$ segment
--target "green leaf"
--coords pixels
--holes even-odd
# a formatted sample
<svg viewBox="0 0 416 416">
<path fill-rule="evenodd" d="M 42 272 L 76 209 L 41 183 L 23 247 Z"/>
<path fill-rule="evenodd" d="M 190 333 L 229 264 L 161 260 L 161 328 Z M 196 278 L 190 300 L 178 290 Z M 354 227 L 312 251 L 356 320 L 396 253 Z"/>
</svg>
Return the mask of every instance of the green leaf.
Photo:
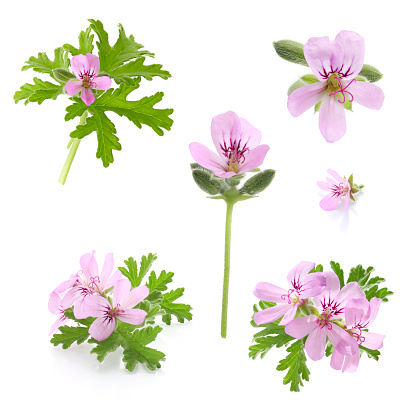
<svg viewBox="0 0 416 416">
<path fill-rule="evenodd" d="M 118 138 L 115 134 L 117 133 L 115 126 L 106 115 L 105 112 L 111 111 L 122 117 L 125 116 L 139 128 L 144 124 L 150 126 L 159 136 L 164 134 L 162 128 L 169 131 L 173 122 L 168 116 L 174 111 L 171 109 L 155 109 L 154 106 L 162 100 L 163 93 L 159 92 L 152 96 L 148 97 L 144 97 L 138 101 L 128 101 L 127 96 L 139 87 L 138 81 L 135 86 L 128 87 L 124 84 L 115 90 L 112 88 L 108 90 L 96 99 L 87 109 L 92 115 L 86 119 L 85 125 L 78 125 L 75 131 L 70 134 L 70 137 L 81 139 L 95 131 L 97 135 L 98 144 L 97 157 L 102 159 L 104 167 L 108 167 L 114 160 L 112 150 L 121 150 L 121 146 Z M 65 120 L 67 121 L 77 116 L 81 116 L 87 108 L 84 103 L 79 101 L 66 108 L 67 113 Z"/>
<path fill-rule="evenodd" d="M 73 327 L 67 325 L 59 327 L 60 334 L 54 334 L 50 341 L 55 347 L 61 344 L 63 349 L 68 349 L 75 341 L 79 345 L 88 339 L 90 335 L 88 332 L 88 328 L 83 326 L 79 326 Z"/>
<path fill-rule="evenodd" d="M 175 274 L 173 272 L 165 273 L 167 272 L 164 269 L 160 274 L 158 278 L 153 270 L 150 275 L 148 283 L 146 283 L 146 285 L 149 289 L 149 291 L 157 290 L 162 292 L 167 290 L 167 286 L 166 285 L 172 282 L 172 278 Z"/>
<path fill-rule="evenodd" d="M 20 87 L 20 91 L 17 91 L 14 95 L 14 100 L 16 104 L 21 100 L 25 100 L 24 104 L 26 105 L 30 102 L 36 102 L 41 105 L 45 99 L 51 99 L 55 100 L 59 95 L 63 93 L 63 89 L 62 85 L 57 85 L 47 81 L 44 81 L 40 79 L 35 77 L 34 80 L 34 84 L 29 84 L 27 83 Z"/>
<path fill-rule="evenodd" d="M 146 276 L 155 260 L 157 259 L 157 255 L 155 254 L 149 253 L 147 257 L 146 256 L 142 256 L 141 258 L 139 274 L 139 281 L 141 282 L 144 277 Z"/>
<path fill-rule="evenodd" d="M 287 349 L 287 351 L 289 354 L 284 360 L 280 360 L 279 364 L 276 369 L 279 371 L 289 370 L 284 378 L 283 384 L 290 384 L 290 391 L 295 391 L 299 392 L 300 390 L 299 386 L 303 386 L 302 379 L 309 382 L 309 378 L 310 372 L 306 365 L 306 356 L 304 350 L 304 339 L 300 339 L 291 344 Z"/>
<path fill-rule="evenodd" d="M 328 340 L 327 339 L 327 343 L 325 351 L 325 356 L 328 357 L 331 355 L 332 355 L 333 351 L 334 351 L 334 347 L 332 343 Z"/>
<path fill-rule="evenodd" d="M 330 264 L 331 268 L 338 277 L 340 282 L 340 289 L 341 289 L 345 286 L 344 279 L 344 273 L 340 266 L 340 264 L 333 261 L 331 261 Z"/>
<path fill-rule="evenodd" d="M 183 296 L 185 288 L 178 288 L 163 295 L 163 299 L 161 303 L 161 307 L 165 312 L 162 316 L 162 321 L 169 325 L 171 324 L 172 315 L 176 316 L 177 320 L 183 324 L 185 319 L 189 321 L 192 320 L 192 313 L 189 311 L 192 309 L 190 305 L 179 303 L 174 303 L 172 302 Z"/>
<path fill-rule="evenodd" d="M 298 42 L 289 40 L 281 40 L 273 43 L 276 53 L 282 58 L 290 62 L 306 66 L 308 65 L 304 56 L 303 47 L 304 45 Z"/>
<path fill-rule="evenodd" d="M 376 350 L 372 350 L 361 345 L 359 345 L 360 354 L 362 354 L 364 352 L 366 353 L 368 357 L 373 359 L 377 361 L 379 360 L 380 352 L 381 351 Z"/>
<path fill-rule="evenodd" d="M 102 362 L 108 353 L 116 351 L 121 344 L 123 340 L 118 334 L 115 330 L 108 338 L 100 342 L 92 338 L 88 339 L 88 343 L 92 343 L 98 344 L 89 352 L 92 354 L 97 354 L 97 361 Z"/>
<path fill-rule="evenodd" d="M 361 71 L 360 70 L 359 76 L 363 77 L 372 83 L 379 81 L 383 76 L 383 74 L 376 68 L 370 65 L 366 64 L 364 64 Z"/>
<path fill-rule="evenodd" d="M 85 55 L 88 53 L 92 53 L 93 51 L 94 45 L 93 47 L 94 34 L 91 34 L 91 27 L 88 27 L 85 31 L 81 31 L 79 37 L 79 48 L 75 48 L 75 47 L 69 44 L 65 44 L 64 43 L 63 48 L 67 51 L 73 56 L 80 55 L 80 54 Z"/>
<path fill-rule="evenodd" d="M 137 262 L 135 261 L 133 257 L 129 257 L 128 259 L 123 262 L 127 265 L 127 269 L 124 267 L 119 267 L 119 269 L 124 276 L 127 277 L 131 284 L 132 288 L 136 287 L 140 285 L 141 279 L 139 279 Z"/>
<path fill-rule="evenodd" d="M 319 264 L 315 266 L 309 273 L 323 272 L 323 266 L 320 264 Z"/>
<path fill-rule="evenodd" d="M 64 48 L 61 47 L 54 50 L 54 59 L 52 62 L 45 53 L 39 53 L 37 57 L 31 56 L 25 63 L 27 64 L 22 67 L 22 71 L 29 69 L 33 69 L 35 71 L 40 73 L 44 73 L 48 74 L 53 77 L 53 69 L 61 68 L 66 69 L 69 67 L 70 61 Z"/>
<path fill-rule="evenodd" d="M 275 176 L 276 171 L 271 169 L 267 169 L 250 178 L 245 182 L 243 186 L 240 190 L 240 195 L 244 194 L 255 195 L 261 192 L 267 188 L 272 182 Z"/>
</svg>

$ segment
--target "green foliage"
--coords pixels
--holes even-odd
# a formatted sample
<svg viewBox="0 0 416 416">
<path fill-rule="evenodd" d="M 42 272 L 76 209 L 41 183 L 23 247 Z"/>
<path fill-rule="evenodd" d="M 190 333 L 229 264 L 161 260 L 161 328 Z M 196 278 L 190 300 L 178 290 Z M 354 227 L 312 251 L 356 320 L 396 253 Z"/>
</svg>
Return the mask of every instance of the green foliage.
<svg viewBox="0 0 416 416">
<path fill-rule="evenodd" d="M 309 381 L 310 372 L 307 367 L 306 363 L 307 359 L 304 350 L 304 344 L 305 338 L 303 339 L 297 340 L 290 345 L 286 350 L 290 354 L 285 358 L 279 361 L 279 364 L 276 369 L 279 371 L 283 371 L 288 370 L 286 375 L 283 380 L 283 384 L 290 384 L 290 391 L 300 392 L 300 386 L 304 386 L 302 380 Z"/>
<path fill-rule="evenodd" d="M 49 59 L 46 53 L 39 53 L 37 57 L 32 56 L 26 61 L 24 66 L 22 68 L 22 72 L 28 69 L 32 69 L 36 72 L 43 73 L 47 74 L 53 77 L 53 69 L 61 68 L 68 69 L 70 62 L 67 51 L 63 47 L 59 47 L 54 50 L 54 60 L 52 61 Z"/>
<path fill-rule="evenodd" d="M 320 264 L 319 264 L 315 266 L 309 273 L 323 272 L 323 266 Z"/>
<path fill-rule="evenodd" d="M 271 334 L 266 336 L 255 336 L 253 340 L 253 344 L 249 348 L 249 357 L 253 359 L 257 358 L 260 354 L 260 358 L 264 357 L 270 349 L 274 347 L 279 348 L 286 345 L 290 342 L 294 340 L 294 338 L 286 334 L 284 326 L 267 324 L 267 328 L 261 332 Z M 274 333 L 276 335 L 269 336 Z"/>
<path fill-rule="evenodd" d="M 290 62 L 306 66 L 308 66 L 307 62 L 304 56 L 303 47 L 304 45 L 298 42 L 289 40 L 281 40 L 273 43 L 276 53 L 282 58 Z"/>
<path fill-rule="evenodd" d="M 263 171 L 256 174 L 245 182 L 243 186 L 240 190 L 240 194 L 242 195 L 246 194 L 251 195 L 256 195 L 261 192 L 265 190 L 272 182 L 275 176 L 276 171 L 271 169 L 267 169 Z"/>
<path fill-rule="evenodd" d="M 119 267 L 119 269 L 125 277 L 129 279 L 133 288 L 139 286 L 146 275 L 150 269 L 153 263 L 157 258 L 156 254 L 149 253 L 147 257 L 142 255 L 140 265 L 140 270 L 138 270 L 137 263 L 132 256 L 123 262 L 127 265 L 127 269 L 124 267 Z"/>
<path fill-rule="evenodd" d="M 142 256 L 141 258 L 139 274 L 138 279 L 139 277 L 139 284 L 145 276 L 146 276 L 155 260 L 157 259 L 157 255 L 155 254 L 149 253 L 147 257 L 146 256 Z"/>
<path fill-rule="evenodd" d="M 359 76 L 363 77 L 372 83 L 379 81 L 383 76 L 383 74 L 376 68 L 370 65 L 366 64 L 364 64 L 362 69 L 359 74 Z"/>
<path fill-rule="evenodd" d="M 184 288 L 178 288 L 167 293 L 163 295 L 163 301 L 161 302 L 161 306 L 165 312 L 162 318 L 163 322 L 170 326 L 171 323 L 172 315 L 174 315 L 180 323 L 184 323 L 185 319 L 189 321 L 192 319 L 192 313 L 189 311 L 192 309 L 190 305 L 179 303 L 173 303 L 173 301 L 183 296 Z"/>
<path fill-rule="evenodd" d="M 63 89 L 62 85 L 58 85 L 35 77 L 33 80 L 34 84 L 27 83 L 20 87 L 20 91 L 17 91 L 14 95 L 14 100 L 16 104 L 21 100 L 25 100 L 24 103 L 26 105 L 30 102 L 37 102 L 38 104 L 42 104 L 44 100 L 49 99 L 55 100 L 59 95 L 63 93 Z"/>
<path fill-rule="evenodd" d="M 210 195 L 218 195 L 221 191 L 221 182 L 215 179 L 213 173 L 207 173 L 206 171 L 199 169 L 193 169 L 192 172 L 193 178 L 198 187 L 205 192 Z"/>
<path fill-rule="evenodd" d="M 330 261 L 330 264 L 331 268 L 338 277 L 340 282 L 340 286 L 341 290 L 345 285 L 344 280 L 344 273 L 342 269 L 340 268 L 340 264 L 333 261 Z"/>
<path fill-rule="evenodd" d="M 153 270 L 150 274 L 148 282 L 146 285 L 149 289 L 150 291 L 157 290 L 162 291 L 162 292 L 167 290 L 167 284 L 171 283 L 172 282 L 172 278 L 175 274 L 172 272 L 166 273 L 166 271 L 162 270 L 158 278 L 156 274 Z"/>
<path fill-rule="evenodd" d="M 115 330 L 108 338 L 100 342 L 99 342 L 92 338 L 89 339 L 88 342 L 98 344 L 89 352 L 92 354 L 97 354 L 97 361 L 102 362 L 108 353 L 116 351 L 121 344 L 122 339 Z"/>
<path fill-rule="evenodd" d="M 361 356 L 364 352 L 370 358 L 371 358 L 377 361 L 379 360 L 380 352 L 381 351 L 376 350 L 372 350 L 361 345 L 359 345 L 360 354 Z"/>
<path fill-rule="evenodd" d="M 79 48 L 75 48 L 75 47 L 69 44 L 65 44 L 64 43 L 63 48 L 74 56 L 81 54 L 85 55 L 88 53 L 92 53 L 94 48 L 93 44 L 94 36 L 91 32 L 91 27 L 88 27 L 85 31 L 81 31 L 79 37 Z"/>
<path fill-rule="evenodd" d="M 60 334 L 55 333 L 50 341 L 54 346 L 62 345 L 62 349 L 68 349 L 75 341 L 78 345 L 86 341 L 89 337 L 88 328 L 83 326 L 72 327 L 67 325 L 59 327 Z"/>
</svg>

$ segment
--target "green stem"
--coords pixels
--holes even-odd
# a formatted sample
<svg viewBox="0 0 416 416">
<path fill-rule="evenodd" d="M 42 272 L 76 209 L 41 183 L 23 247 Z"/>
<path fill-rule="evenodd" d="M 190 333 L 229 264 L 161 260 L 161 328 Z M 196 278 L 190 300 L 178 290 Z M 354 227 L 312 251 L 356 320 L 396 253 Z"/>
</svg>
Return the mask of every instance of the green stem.
<svg viewBox="0 0 416 416">
<path fill-rule="evenodd" d="M 70 150 L 67 157 L 63 167 L 60 175 L 58 181 L 63 185 L 65 184 L 67 177 L 81 140 L 77 138 L 73 138 L 68 145 L 68 148 L 70 145 Z M 79 125 L 82 125 L 86 123 L 86 119 L 88 115 L 88 111 L 87 110 L 81 115 Z"/>
<path fill-rule="evenodd" d="M 226 224 L 225 237 L 224 271 L 223 292 L 222 306 L 221 329 L 221 334 L 222 338 L 226 338 L 227 330 L 227 323 L 228 301 L 229 284 L 230 268 L 230 257 L 231 235 L 232 214 L 233 208 L 235 202 L 227 202 Z"/>
</svg>

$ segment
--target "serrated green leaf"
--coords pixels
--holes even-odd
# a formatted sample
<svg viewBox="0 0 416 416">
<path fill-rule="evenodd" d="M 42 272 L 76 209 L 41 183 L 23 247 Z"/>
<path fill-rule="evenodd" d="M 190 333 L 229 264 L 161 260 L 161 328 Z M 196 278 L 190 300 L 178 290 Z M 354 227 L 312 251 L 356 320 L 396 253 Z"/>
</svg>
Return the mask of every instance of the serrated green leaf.
<svg viewBox="0 0 416 416">
<path fill-rule="evenodd" d="M 308 66 L 307 62 L 304 56 L 303 47 L 304 45 L 298 42 L 289 40 L 281 40 L 273 43 L 276 53 L 282 58 L 290 62 L 306 66 Z"/>
<path fill-rule="evenodd" d="M 79 55 L 80 54 L 85 55 L 88 53 L 92 53 L 93 51 L 94 45 L 93 47 L 94 34 L 91 34 L 91 27 L 88 27 L 85 31 L 81 31 L 79 37 L 78 36 L 79 42 L 79 48 L 75 48 L 75 47 L 69 44 L 67 44 L 63 45 L 63 48 L 67 51 L 73 56 Z"/>
<path fill-rule="evenodd" d="M 54 49 L 54 60 L 52 61 L 49 59 L 46 53 L 39 53 L 37 57 L 32 56 L 26 61 L 24 66 L 22 67 L 22 71 L 29 69 L 33 69 L 35 71 L 40 73 L 44 73 L 48 74 L 53 78 L 53 69 L 61 68 L 66 69 L 69 67 L 70 61 L 67 56 L 67 51 L 62 47 Z"/>
<path fill-rule="evenodd" d="M 83 326 L 78 326 L 72 327 L 67 325 L 59 327 L 60 334 L 55 333 L 50 341 L 54 346 L 62 345 L 62 349 L 68 349 L 75 341 L 78 345 L 84 342 L 88 339 L 90 335 L 88 332 L 88 328 Z"/>
<path fill-rule="evenodd" d="M 257 358 L 260 355 L 261 360 L 265 356 L 270 349 L 274 347 L 278 348 L 288 344 L 288 343 L 294 339 L 294 338 L 288 335 L 283 331 L 283 333 L 275 336 L 271 336 L 259 337 L 255 338 L 254 344 L 249 347 L 249 357 L 253 359 Z"/>
<path fill-rule="evenodd" d="M 330 264 L 331 268 L 338 277 L 340 282 L 340 289 L 341 289 L 345 286 L 344 279 L 344 273 L 340 266 L 340 264 L 333 261 L 331 261 Z"/>
<path fill-rule="evenodd" d="M 289 354 L 284 360 L 280 360 L 279 364 L 276 369 L 279 371 L 289 370 L 284 378 L 283 384 L 290 384 L 290 391 L 294 391 L 299 392 L 300 390 L 299 386 L 303 386 L 302 380 L 309 381 L 310 372 L 307 367 L 306 364 L 307 359 L 304 350 L 304 339 L 300 339 L 292 343 L 287 349 L 287 351 Z"/>
<path fill-rule="evenodd" d="M 361 345 L 359 345 L 360 354 L 362 354 L 364 352 L 366 353 L 368 357 L 373 359 L 377 361 L 379 360 L 380 352 L 381 351 L 376 350 L 372 350 Z"/>
<path fill-rule="evenodd" d="M 35 84 L 29 84 L 27 83 L 20 87 L 20 91 L 17 91 L 14 95 L 14 100 L 16 104 L 21 100 L 25 100 L 24 104 L 26 105 L 30 102 L 36 102 L 39 104 L 43 103 L 43 101 L 47 99 L 51 99 L 55 100 L 59 95 L 63 93 L 63 89 L 62 85 L 58 85 L 47 81 L 44 81 L 40 79 L 35 77 L 33 80 Z"/>
<path fill-rule="evenodd" d="M 320 264 L 319 264 L 315 266 L 309 273 L 323 272 L 323 266 Z"/>
<path fill-rule="evenodd" d="M 140 285 L 141 279 L 139 279 L 137 262 L 135 261 L 133 257 L 129 257 L 128 259 L 123 262 L 127 265 L 127 269 L 124 267 L 119 267 L 119 269 L 124 276 L 127 277 L 131 284 L 132 288 L 136 287 Z"/>
<path fill-rule="evenodd" d="M 146 276 L 150 269 L 152 265 L 157 258 L 156 254 L 149 253 L 147 257 L 146 256 L 142 256 L 141 258 L 139 274 L 139 277 L 140 283 L 145 276 Z"/>
<path fill-rule="evenodd" d="M 189 311 L 193 308 L 188 304 L 176 303 L 171 302 L 177 299 L 183 295 L 184 288 L 179 288 L 164 295 L 164 298 L 161 304 L 161 308 L 166 312 L 162 316 L 162 321 L 169 325 L 171 324 L 171 316 L 174 315 L 180 323 L 184 323 L 185 319 L 189 321 L 192 320 L 192 313 Z"/>
<path fill-rule="evenodd" d="M 118 332 L 113 332 L 108 338 L 100 342 L 92 338 L 88 339 L 88 343 L 97 344 L 90 352 L 92 354 L 97 354 L 97 360 L 101 363 L 108 354 L 117 350 L 117 348 L 122 344 L 123 338 L 119 336 Z"/>
<path fill-rule="evenodd" d="M 173 272 L 165 273 L 167 272 L 163 269 L 158 278 L 154 271 L 151 272 L 148 283 L 146 283 L 146 285 L 149 289 L 149 291 L 157 290 L 162 292 L 167 290 L 167 284 L 171 283 L 172 282 L 172 278 L 175 274 Z"/>
</svg>

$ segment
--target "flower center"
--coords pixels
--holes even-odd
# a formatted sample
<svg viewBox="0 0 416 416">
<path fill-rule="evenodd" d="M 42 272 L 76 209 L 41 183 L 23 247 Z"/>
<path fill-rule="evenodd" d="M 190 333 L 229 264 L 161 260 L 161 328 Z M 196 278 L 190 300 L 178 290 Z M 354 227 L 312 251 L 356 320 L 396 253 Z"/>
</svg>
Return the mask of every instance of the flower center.
<svg viewBox="0 0 416 416">
<path fill-rule="evenodd" d="M 318 323 L 322 329 L 323 328 L 326 327 L 330 330 L 332 329 L 332 324 L 330 321 L 330 319 L 332 315 L 326 311 L 324 311 L 318 318 Z"/>
<path fill-rule="evenodd" d="M 96 75 L 93 71 L 89 70 L 90 71 L 84 71 L 84 72 L 79 74 L 79 79 L 82 79 L 82 87 L 85 88 L 94 88 L 96 84 L 93 82 L 96 77 Z"/>
<path fill-rule="evenodd" d="M 357 325 L 353 328 L 346 331 L 351 335 L 351 336 L 355 338 L 358 344 L 361 345 L 364 341 L 365 343 L 365 338 L 362 334 L 363 331 L 362 330 L 363 327 L 361 325 Z"/>
<path fill-rule="evenodd" d="M 330 93 L 329 96 L 331 96 L 338 93 L 342 95 L 343 100 L 342 102 L 339 98 L 338 100 L 341 104 L 345 104 L 346 98 L 345 94 L 347 94 L 352 98 L 348 101 L 352 102 L 354 98 L 351 92 L 347 91 L 347 88 L 354 82 L 356 82 L 356 79 L 352 79 L 345 87 L 343 87 L 341 82 L 342 76 L 336 72 L 331 74 L 328 78 L 327 83 L 327 87 Z"/>
<path fill-rule="evenodd" d="M 101 292 L 100 291 L 100 289 L 98 285 L 100 282 L 100 280 L 98 276 L 93 276 L 95 277 L 90 277 L 90 282 L 87 283 L 89 284 L 86 284 L 91 291 Z"/>
<path fill-rule="evenodd" d="M 292 304 L 296 305 L 298 303 L 302 303 L 302 302 L 299 298 L 298 294 L 293 294 L 294 291 L 295 293 L 295 289 L 289 289 L 287 294 L 286 295 L 282 295 L 281 298 L 283 300 L 287 300 L 288 304 L 294 303 Z"/>
<path fill-rule="evenodd" d="M 349 191 L 350 190 L 348 186 L 347 187 L 344 183 L 340 183 L 337 185 L 333 185 L 331 188 L 331 190 L 333 194 L 334 195 L 338 197 L 338 196 L 342 196 L 346 195 Z"/>
<path fill-rule="evenodd" d="M 228 167 L 228 171 L 232 171 L 237 173 L 238 169 L 240 163 L 244 163 L 246 158 L 245 155 L 246 152 L 250 152 L 246 142 L 243 147 L 241 144 L 241 138 L 237 143 L 237 139 L 228 146 L 225 141 L 220 146 L 224 156 L 229 160 L 227 161 Z"/>
<path fill-rule="evenodd" d="M 112 318 L 116 317 L 117 316 L 121 313 L 124 313 L 125 311 L 120 309 L 120 305 L 119 302 L 116 306 L 108 311 L 108 316 Z"/>
<path fill-rule="evenodd" d="M 321 304 L 323 312 L 322 314 L 328 317 L 328 319 L 334 316 L 338 315 L 342 313 L 344 309 L 343 307 L 341 308 L 339 303 L 330 298 L 326 301 L 325 296 L 321 302 Z"/>
</svg>

